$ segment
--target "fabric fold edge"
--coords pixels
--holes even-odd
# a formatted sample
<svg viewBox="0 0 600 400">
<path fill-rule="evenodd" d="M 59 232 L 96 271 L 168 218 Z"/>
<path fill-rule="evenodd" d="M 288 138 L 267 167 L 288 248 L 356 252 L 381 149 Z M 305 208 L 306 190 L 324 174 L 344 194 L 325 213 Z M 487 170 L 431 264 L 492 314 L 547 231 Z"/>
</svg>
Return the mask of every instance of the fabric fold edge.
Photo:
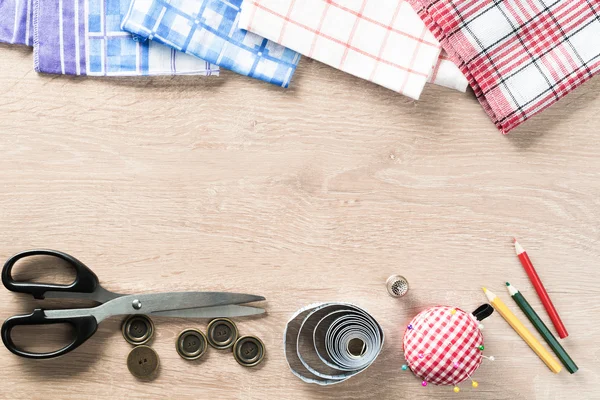
<svg viewBox="0 0 600 400">
<path fill-rule="evenodd" d="M 503 134 L 507 134 L 509 130 L 505 130 L 498 118 L 487 98 L 484 95 L 479 85 L 463 59 L 460 55 L 459 51 L 455 48 L 454 44 L 450 42 L 445 34 L 426 9 L 425 5 L 420 0 L 410 0 L 411 4 L 431 32 L 441 44 L 444 50 L 447 52 L 448 56 L 460 70 L 466 78 L 469 84 L 472 88 L 478 100 L 488 115 L 492 120 L 496 126 Z"/>
<path fill-rule="evenodd" d="M 34 70 L 39 73 L 40 72 L 39 63 L 39 29 L 38 25 L 39 17 L 39 0 L 33 0 L 32 8 L 33 14 L 32 20 L 33 28 L 33 58 Z"/>
</svg>

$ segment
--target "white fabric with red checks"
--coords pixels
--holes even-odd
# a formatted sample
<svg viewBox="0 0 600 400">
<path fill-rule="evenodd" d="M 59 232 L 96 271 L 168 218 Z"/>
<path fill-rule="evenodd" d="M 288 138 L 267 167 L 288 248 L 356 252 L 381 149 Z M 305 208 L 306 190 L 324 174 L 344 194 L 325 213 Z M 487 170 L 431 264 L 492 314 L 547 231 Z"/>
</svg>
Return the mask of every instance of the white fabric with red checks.
<svg viewBox="0 0 600 400">
<path fill-rule="evenodd" d="M 428 309 L 420 313 L 411 321 L 406 330 L 403 343 L 405 357 L 408 365 L 414 374 L 422 380 L 435 385 L 456 385 L 468 379 L 473 375 L 483 360 L 482 352 L 478 347 L 483 345 L 483 338 L 476 319 L 472 314 L 459 309 L 445 306 L 436 306 Z"/>
<path fill-rule="evenodd" d="M 427 28 L 408 2 L 403 0 L 244 0 L 239 23 L 240 28 L 248 30 L 323 63 L 396 91 L 417 100 L 428 81 L 462 91 L 466 90 L 467 80 L 455 64 L 445 55 L 441 55 L 441 45 Z"/>
<path fill-rule="evenodd" d="M 424 21 L 468 79 L 477 97 L 487 113 L 502 132 L 507 133 L 529 118 L 553 104 L 600 71 L 600 0 L 411 0 Z"/>
</svg>

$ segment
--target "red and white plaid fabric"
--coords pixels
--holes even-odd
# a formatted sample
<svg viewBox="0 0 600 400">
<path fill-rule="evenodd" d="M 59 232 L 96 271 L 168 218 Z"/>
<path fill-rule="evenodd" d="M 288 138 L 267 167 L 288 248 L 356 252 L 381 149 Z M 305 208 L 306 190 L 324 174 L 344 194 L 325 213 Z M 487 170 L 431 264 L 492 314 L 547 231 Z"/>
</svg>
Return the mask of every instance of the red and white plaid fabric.
<svg viewBox="0 0 600 400">
<path fill-rule="evenodd" d="M 600 68 L 600 1 L 596 0 L 411 0 L 424 21 L 468 79 L 483 107 L 501 131 L 507 133 L 527 119 L 548 107 L 597 73 Z"/>
<path fill-rule="evenodd" d="M 468 82 L 458 68 L 447 56 L 440 59 L 441 45 L 429 31 L 409 3 L 403 0 L 243 0 L 239 26 L 309 57 L 359 77 L 376 83 L 415 99 L 419 98 L 426 82 L 430 81 L 465 92 Z"/>
<path fill-rule="evenodd" d="M 438 306 L 427 309 L 414 317 L 405 333 L 403 343 L 405 357 L 408 365 L 414 374 L 422 380 L 435 385 L 457 385 L 472 376 L 478 368 L 483 360 L 481 350 L 477 347 L 483 344 L 483 337 L 478 327 L 478 323 L 474 316 L 459 309 L 445 306 Z"/>
</svg>

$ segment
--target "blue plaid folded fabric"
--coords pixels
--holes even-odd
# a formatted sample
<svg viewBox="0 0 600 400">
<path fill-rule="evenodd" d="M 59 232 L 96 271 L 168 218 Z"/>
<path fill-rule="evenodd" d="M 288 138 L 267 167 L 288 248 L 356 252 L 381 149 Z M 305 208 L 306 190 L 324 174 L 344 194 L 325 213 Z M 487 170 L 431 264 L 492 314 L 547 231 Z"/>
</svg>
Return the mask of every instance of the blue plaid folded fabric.
<svg viewBox="0 0 600 400">
<path fill-rule="evenodd" d="M 287 88 L 300 58 L 299 54 L 282 46 L 254 34 L 238 28 L 238 21 L 242 0 L 132 0 L 130 7 L 122 22 L 122 29 L 131 33 L 169 46 L 240 74 L 263 80 Z"/>
</svg>

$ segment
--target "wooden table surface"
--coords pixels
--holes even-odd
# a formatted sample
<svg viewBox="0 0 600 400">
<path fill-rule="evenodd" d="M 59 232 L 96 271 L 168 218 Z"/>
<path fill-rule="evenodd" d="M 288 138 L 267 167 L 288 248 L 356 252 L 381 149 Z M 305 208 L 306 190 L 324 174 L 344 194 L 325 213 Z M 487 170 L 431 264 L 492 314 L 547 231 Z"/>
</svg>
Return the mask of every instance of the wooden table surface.
<svg viewBox="0 0 600 400">
<path fill-rule="evenodd" d="M 237 321 L 241 333 L 258 335 L 266 343 L 267 359 L 258 369 L 243 369 L 229 353 L 210 350 L 202 362 L 185 362 L 174 349 L 175 336 L 185 327 L 206 328 L 206 321 L 157 319 L 154 346 L 162 361 L 158 379 L 142 383 L 129 375 L 125 360 L 131 348 L 120 335 L 121 316 L 104 321 L 93 338 L 71 354 L 55 360 L 36 361 L 19 358 L 0 347 L 0 398 L 198 398 L 277 399 L 366 398 L 559 399 L 598 398 L 600 313 L 600 80 L 595 79 L 505 137 L 498 132 L 473 96 L 429 85 L 418 102 L 304 58 L 288 91 L 224 71 L 221 78 L 182 77 L 97 79 L 36 75 L 30 50 L 0 45 L 0 259 L 22 250 L 41 247 L 67 251 L 91 267 L 107 289 L 124 293 L 197 290 L 247 292 L 266 296 L 267 317 Z M 479 389 L 464 383 L 458 396 L 448 387 L 423 386 L 411 373 L 401 371 L 403 329 L 411 318 L 427 306 L 443 304 L 471 311 L 485 301 L 482 284 L 499 294 L 523 321 L 502 285 L 507 279 L 521 289 L 550 326 L 551 325 L 514 253 L 511 238 L 517 236 L 530 254 L 571 335 L 563 343 L 581 369 L 576 375 L 552 374 L 497 313 L 485 321 L 485 354 L 495 356 L 496 362 L 484 362 L 475 375 Z M 366 308 L 383 326 L 386 336 L 383 353 L 370 369 L 340 385 L 325 388 L 303 383 L 288 371 L 281 344 L 286 321 L 297 309 L 317 301 L 347 301 Z M 0 319 L 32 310 L 40 302 L 0 289 Z M 395 272 L 406 276 L 412 286 L 407 297 L 395 300 L 386 294 L 385 279 Z M 42 330 L 20 336 L 43 342 Z M 15 275 L 24 279 L 35 275 L 23 267 Z M 62 275 L 53 268 L 45 277 Z"/>
</svg>

